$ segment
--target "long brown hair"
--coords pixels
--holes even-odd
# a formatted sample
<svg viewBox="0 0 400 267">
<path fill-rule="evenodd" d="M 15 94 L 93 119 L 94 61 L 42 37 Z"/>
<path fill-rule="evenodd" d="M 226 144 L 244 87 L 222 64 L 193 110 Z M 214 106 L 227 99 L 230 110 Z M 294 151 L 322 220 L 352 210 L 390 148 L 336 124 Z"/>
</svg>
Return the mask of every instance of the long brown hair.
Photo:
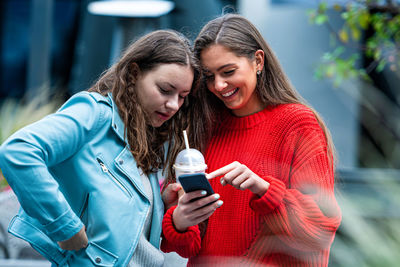
<svg viewBox="0 0 400 267">
<path fill-rule="evenodd" d="M 119 114 L 125 125 L 125 138 L 127 139 L 131 152 L 140 168 L 147 174 L 157 171 L 161 167 L 165 168 L 166 164 L 162 164 L 169 161 L 172 162 L 178 153 L 183 147 L 182 132 L 187 126 L 187 119 L 188 99 L 186 98 L 181 108 L 173 117 L 158 128 L 153 127 L 148 123 L 148 119 L 138 98 L 137 91 L 142 89 L 135 86 L 138 76 L 152 70 L 161 64 L 177 64 L 185 66 L 190 66 L 194 72 L 194 81 L 191 89 L 196 88 L 199 74 L 198 62 L 193 53 L 189 40 L 181 34 L 175 31 L 169 30 L 159 30 L 147 34 L 131 44 L 124 52 L 120 60 L 107 70 L 93 86 L 89 90 L 105 95 L 110 91 L 118 109 Z M 172 176 L 172 167 L 169 166 L 168 174 Z M 167 148 L 163 147 L 166 141 L 169 141 Z"/>
<path fill-rule="evenodd" d="M 335 151 L 331 136 L 320 115 L 306 103 L 306 102 L 297 92 L 290 82 L 273 52 L 260 33 L 252 23 L 242 16 L 235 14 L 226 14 L 207 23 L 202 29 L 194 42 L 194 52 L 197 58 L 200 59 L 201 52 L 212 44 L 219 44 L 225 46 L 238 56 L 243 56 L 253 60 L 256 51 L 260 49 L 264 51 L 264 67 L 258 78 L 257 83 L 256 91 L 260 99 L 266 106 L 290 103 L 300 103 L 306 105 L 312 110 L 325 134 L 330 159 L 335 163 Z M 199 124 L 192 124 L 189 129 L 192 142 L 196 145 L 198 149 L 204 150 L 207 142 L 211 136 L 216 124 L 219 120 L 219 116 L 225 108 L 224 104 L 212 93 L 207 88 L 205 81 L 203 81 L 194 96 L 193 111 L 192 115 L 194 118 L 202 116 L 205 119 Z"/>
</svg>

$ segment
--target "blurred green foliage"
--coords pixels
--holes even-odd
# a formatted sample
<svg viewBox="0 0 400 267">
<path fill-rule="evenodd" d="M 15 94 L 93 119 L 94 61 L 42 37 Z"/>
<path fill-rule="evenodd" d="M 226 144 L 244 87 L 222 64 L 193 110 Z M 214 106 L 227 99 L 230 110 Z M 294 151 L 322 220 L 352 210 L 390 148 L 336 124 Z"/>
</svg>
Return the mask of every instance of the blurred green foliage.
<svg viewBox="0 0 400 267">
<path fill-rule="evenodd" d="M 48 90 L 44 89 L 39 91 L 42 92 L 32 99 L 15 99 L 13 98 L 5 99 L 0 102 L 0 145 L 10 136 L 19 129 L 40 119 L 46 115 L 55 111 L 60 104 L 56 99 L 56 96 L 50 99 L 49 96 Z M 0 170 L 0 192 L 8 186 Z"/>
<path fill-rule="evenodd" d="M 333 51 L 325 53 L 315 73 L 317 78 L 332 78 L 335 86 L 339 86 L 346 79 L 358 77 L 369 80 L 368 74 L 374 70 L 380 72 L 387 67 L 392 71 L 396 71 L 400 70 L 400 5 L 398 2 L 389 0 L 384 1 L 374 0 L 353 0 L 347 2 L 345 6 L 337 4 L 329 7 L 326 1 L 321 1 L 316 9 L 309 10 L 308 15 L 310 23 L 317 25 L 327 25 L 333 38 L 336 42 Z M 335 12 L 338 12 L 343 20 L 343 24 L 338 28 L 334 29 L 330 19 Z M 361 54 L 372 61 L 368 66 L 360 67 L 357 63 L 361 56 Z M 349 55 L 345 53 L 347 47 L 356 48 L 357 52 L 353 54 Z"/>
<path fill-rule="evenodd" d="M 373 169 L 366 169 L 362 170 L 350 170 L 352 178 L 357 178 L 350 182 L 345 179 L 336 186 L 339 188 L 338 201 L 342 211 L 342 222 L 333 244 L 331 252 L 331 266 L 343 267 L 352 266 L 378 267 L 397 266 L 400 261 L 400 219 L 399 211 L 400 207 L 400 172 L 395 170 Z"/>
</svg>

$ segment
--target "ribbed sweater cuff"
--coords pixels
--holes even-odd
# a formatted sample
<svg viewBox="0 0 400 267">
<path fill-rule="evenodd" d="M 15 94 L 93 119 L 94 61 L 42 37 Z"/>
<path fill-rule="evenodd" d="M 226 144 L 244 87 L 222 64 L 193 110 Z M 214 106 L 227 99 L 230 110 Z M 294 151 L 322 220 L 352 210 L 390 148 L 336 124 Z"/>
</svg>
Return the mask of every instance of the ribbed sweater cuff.
<svg viewBox="0 0 400 267">
<path fill-rule="evenodd" d="M 256 212 L 264 214 L 268 214 L 277 208 L 282 203 L 284 195 L 286 191 L 286 187 L 284 183 L 277 179 L 268 176 L 268 181 L 270 185 L 266 193 L 261 197 L 255 194 L 251 197 L 250 202 L 250 207 Z"/>
<path fill-rule="evenodd" d="M 164 216 L 162 224 L 163 234 L 168 243 L 174 243 L 175 246 L 183 246 L 188 244 L 195 240 L 196 236 L 200 235 L 200 231 L 199 230 L 198 225 L 188 227 L 188 229 L 184 232 L 178 232 L 175 227 L 173 223 L 173 213 L 176 207 L 177 206 L 174 206 L 167 210 L 167 211 Z"/>
</svg>

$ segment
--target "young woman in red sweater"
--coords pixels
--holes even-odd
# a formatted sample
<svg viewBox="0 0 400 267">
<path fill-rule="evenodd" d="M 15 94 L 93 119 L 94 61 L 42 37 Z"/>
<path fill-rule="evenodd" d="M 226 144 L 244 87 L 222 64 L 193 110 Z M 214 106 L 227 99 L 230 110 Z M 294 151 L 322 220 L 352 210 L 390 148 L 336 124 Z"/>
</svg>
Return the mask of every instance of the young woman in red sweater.
<svg viewBox="0 0 400 267">
<path fill-rule="evenodd" d="M 192 143 L 204 152 L 209 174 L 208 178 L 216 194 L 196 201 L 190 201 L 201 195 L 199 191 L 185 194 L 179 198 L 178 204 L 168 209 L 164 217 L 162 249 L 166 252 L 175 251 L 182 256 L 189 258 L 188 265 L 236 266 L 328 266 L 330 248 L 341 219 L 341 214 L 334 195 L 334 148 L 328 131 L 321 119 L 314 110 L 307 106 L 291 85 L 270 48 L 254 25 L 240 15 L 228 14 L 211 21 L 204 27 L 195 41 L 195 52 L 201 62 L 204 73 L 204 86 L 194 94 L 192 124 L 189 130 Z M 221 200 L 205 206 L 219 198 Z"/>
</svg>

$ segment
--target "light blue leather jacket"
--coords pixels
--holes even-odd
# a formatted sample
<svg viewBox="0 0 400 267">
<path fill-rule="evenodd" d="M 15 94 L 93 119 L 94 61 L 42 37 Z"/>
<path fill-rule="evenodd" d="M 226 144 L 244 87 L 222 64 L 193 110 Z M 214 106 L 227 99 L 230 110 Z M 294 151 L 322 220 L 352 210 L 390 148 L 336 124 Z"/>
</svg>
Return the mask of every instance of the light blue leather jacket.
<svg viewBox="0 0 400 267">
<path fill-rule="evenodd" d="M 124 126 L 111 96 L 104 97 L 96 93 L 81 92 L 73 96 L 55 113 L 48 116 L 37 122 L 26 127 L 12 135 L 0 148 L 0 168 L 7 180 L 18 197 L 22 208 L 10 223 L 9 232 L 29 242 L 34 248 L 55 265 L 60 266 L 126 266 L 135 250 L 149 210 L 150 203 L 144 191 L 138 168 L 133 157 L 124 141 Z M 149 176 L 154 196 L 154 206 L 150 237 L 150 242 L 158 249 L 160 244 L 161 224 L 164 207 L 161 200 L 159 184 L 156 173 Z M 57 241 L 69 239 L 81 229 L 85 224 L 89 243 L 88 247 L 79 251 L 64 251 L 57 245 Z"/>
</svg>

